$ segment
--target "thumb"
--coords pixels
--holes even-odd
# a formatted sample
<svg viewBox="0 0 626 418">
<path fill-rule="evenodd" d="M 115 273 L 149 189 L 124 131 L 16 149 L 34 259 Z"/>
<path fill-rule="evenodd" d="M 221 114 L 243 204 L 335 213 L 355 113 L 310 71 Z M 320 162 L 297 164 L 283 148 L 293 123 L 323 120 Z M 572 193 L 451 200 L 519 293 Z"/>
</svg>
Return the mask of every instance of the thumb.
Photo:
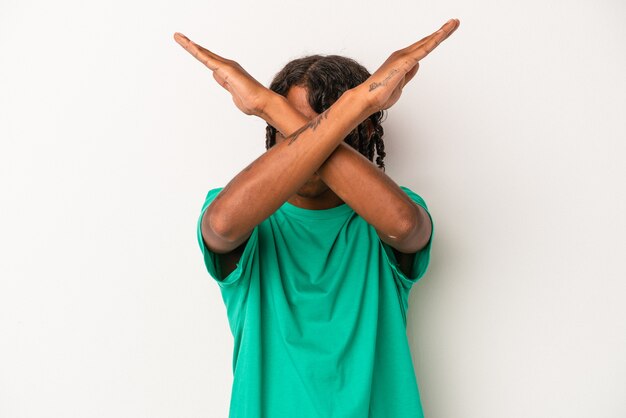
<svg viewBox="0 0 626 418">
<path fill-rule="evenodd" d="M 406 73 L 404 81 L 404 85 L 405 85 L 414 77 L 417 72 L 419 68 L 419 61 L 418 61 L 413 68 Z"/>
<path fill-rule="evenodd" d="M 213 77 L 218 83 L 221 86 L 228 90 L 227 83 L 224 78 L 217 74 L 218 73 L 214 71 L 213 73 Z"/>
</svg>

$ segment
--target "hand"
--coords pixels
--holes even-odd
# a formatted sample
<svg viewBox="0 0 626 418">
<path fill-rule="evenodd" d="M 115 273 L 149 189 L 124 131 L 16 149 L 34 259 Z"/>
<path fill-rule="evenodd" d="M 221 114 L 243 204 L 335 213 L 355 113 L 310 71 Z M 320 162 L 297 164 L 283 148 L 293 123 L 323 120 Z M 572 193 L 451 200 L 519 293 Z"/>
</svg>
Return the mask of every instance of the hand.
<svg viewBox="0 0 626 418">
<path fill-rule="evenodd" d="M 271 91 L 265 87 L 244 70 L 238 63 L 232 60 L 224 58 L 206 49 L 190 40 L 182 34 L 175 32 L 174 38 L 181 46 L 206 66 L 213 71 L 213 77 L 220 85 L 230 92 L 235 105 L 245 114 L 259 116 L 263 111 Z"/>
<path fill-rule="evenodd" d="M 460 21 L 456 19 L 451 19 L 442 26 L 439 30 L 407 47 L 393 52 L 377 71 L 357 88 L 364 90 L 364 94 L 372 108 L 372 113 L 389 108 L 396 103 L 400 96 L 403 88 L 415 75 L 419 67 L 419 61 L 427 55 L 458 28 Z"/>
</svg>

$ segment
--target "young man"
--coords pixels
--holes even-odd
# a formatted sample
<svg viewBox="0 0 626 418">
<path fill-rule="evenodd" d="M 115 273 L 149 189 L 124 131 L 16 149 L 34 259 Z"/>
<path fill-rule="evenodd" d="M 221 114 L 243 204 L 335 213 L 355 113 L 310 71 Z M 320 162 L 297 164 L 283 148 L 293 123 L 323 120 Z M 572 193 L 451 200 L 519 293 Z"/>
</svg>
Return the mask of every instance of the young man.
<svg viewBox="0 0 626 418">
<path fill-rule="evenodd" d="M 267 123 L 267 151 L 245 168 L 224 187 L 209 190 L 197 224 L 197 236 L 207 270 L 220 287 L 234 340 L 233 367 L 234 376 L 229 418 L 275 417 L 412 418 L 424 416 L 406 334 L 406 317 L 409 289 L 427 270 L 434 226 L 424 200 L 410 189 L 399 186 L 371 162 L 375 145 L 380 166 L 384 155 L 379 113 L 398 101 L 403 87 L 415 76 L 421 60 L 460 25 L 458 19 L 450 19 L 440 30 L 391 55 L 372 76 L 355 62 L 340 56 L 311 56 L 290 62 L 275 78 L 270 89 L 264 87 L 235 62 L 219 56 L 176 33 L 175 40 L 213 71 L 215 80 L 230 92 L 237 107 L 247 114 L 262 117 Z"/>
</svg>

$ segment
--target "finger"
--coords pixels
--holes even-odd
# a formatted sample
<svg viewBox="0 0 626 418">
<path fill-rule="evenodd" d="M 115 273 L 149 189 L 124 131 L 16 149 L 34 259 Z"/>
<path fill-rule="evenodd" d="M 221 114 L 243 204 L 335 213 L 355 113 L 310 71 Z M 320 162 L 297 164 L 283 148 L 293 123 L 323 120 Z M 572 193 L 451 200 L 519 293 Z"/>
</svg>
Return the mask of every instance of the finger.
<svg viewBox="0 0 626 418">
<path fill-rule="evenodd" d="M 450 36 L 458 27 L 460 23 L 457 19 L 451 19 L 438 30 L 429 36 L 420 44 L 414 46 L 412 52 L 417 60 L 422 59 L 438 46 L 442 42 Z"/>
<path fill-rule="evenodd" d="M 408 53 L 413 53 L 423 47 L 426 46 L 430 47 L 429 51 L 433 49 L 440 43 L 454 32 L 460 23 L 457 19 L 451 19 L 443 25 L 440 29 L 425 37 L 413 44 L 406 48 L 410 52 Z"/>
<path fill-rule="evenodd" d="M 408 53 L 414 60 L 419 61 L 427 55 L 454 32 L 459 25 L 457 19 L 451 19 L 440 29 L 429 36 L 420 44 L 414 46 L 412 51 Z"/>
<path fill-rule="evenodd" d="M 174 35 L 174 39 L 186 50 L 207 67 L 214 71 L 219 68 L 219 65 L 223 63 L 225 59 L 201 46 L 192 41 L 183 34 L 176 32 Z"/>
<path fill-rule="evenodd" d="M 412 52 L 418 48 L 427 41 L 435 35 L 445 30 L 446 26 L 451 27 L 455 22 L 457 27 L 459 23 L 458 19 L 451 19 L 443 25 L 439 30 L 428 35 L 408 46 L 402 49 L 402 51 L 407 52 Z"/>
<path fill-rule="evenodd" d="M 206 66 L 212 70 L 214 70 L 217 68 L 217 64 L 214 58 L 209 54 L 203 50 L 204 48 L 200 47 L 200 45 L 196 44 L 184 35 L 177 32 L 174 35 L 174 39 L 186 50 L 192 55 Z"/>
<path fill-rule="evenodd" d="M 407 84 L 415 75 L 417 72 L 419 68 L 419 61 L 418 61 L 413 68 L 410 69 L 405 75 L 404 83 L 403 86 Z"/>
<path fill-rule="evenodd" d="M 440 44 L 444 40 L 448 38 L 458 27 L 460 23 L 457 19 L 452 19 L 447 22 L 437 31 L 432 34 L 427 38 L 423 44 L 423 46 L 434 45 L 433 48 Z"/>
</svg>

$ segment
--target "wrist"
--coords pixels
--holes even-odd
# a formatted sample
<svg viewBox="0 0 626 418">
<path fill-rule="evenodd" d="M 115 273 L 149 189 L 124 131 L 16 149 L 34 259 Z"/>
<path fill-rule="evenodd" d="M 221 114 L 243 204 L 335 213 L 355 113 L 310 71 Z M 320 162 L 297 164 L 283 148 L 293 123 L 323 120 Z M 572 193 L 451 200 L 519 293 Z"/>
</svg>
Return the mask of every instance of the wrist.
<svg viewBox="0 0 626 418">
<path fill-rule="evenodd" d="M 272 91 L 270 95 L 267 96 L 266 104 L 260 117 L 273 127 L 285 137 L 299 128 L 309 121 L 307 118 L 297 110 L 293 106 L 285 97 Z"/>
<path fill-rule="evenodd" d="M 370 99 L 371 94 L 367 91 L 367 86 L 363 83 L 345 92 L 351 94 L 351 100 L 355 102 L 356 105 L 363 109 L 363 120 L 379 110 L 372 103 Z"/>
<path fill-rule="evenodd" d="M 256 115 L 264 120 L 274 127 L 273 123 L 276 119 L 278 109 L 286 103 L 286 98 L 279 94 L 271 90 L 267 89 L 261 100 L 257 110 Z"/>
<path fill-rule="evenodd" d="M 301 127 L 304 123 L 309 122 L 307 118 L 294 108 L 292 104 L 283 96 L 268 89 L 258 109 L 257 115 L 284 135 L 284 137 Z M 358 110 L 357 120 L 359 124 L 376 111 L 368 100 L 368 95 L 364 87 L 360 86 L 347 90 L 340 96 L 339 100 L 350 103 L 349 107 L 353 110 Z"/>
</svg>

